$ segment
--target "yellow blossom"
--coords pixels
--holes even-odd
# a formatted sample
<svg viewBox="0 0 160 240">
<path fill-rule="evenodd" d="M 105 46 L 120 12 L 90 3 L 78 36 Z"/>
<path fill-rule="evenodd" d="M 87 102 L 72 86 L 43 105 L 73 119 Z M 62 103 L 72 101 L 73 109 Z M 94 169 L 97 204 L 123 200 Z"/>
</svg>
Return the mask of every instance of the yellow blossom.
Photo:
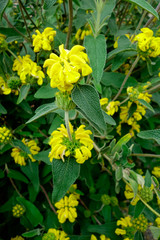
<svg viewBox="0 0 160 240">
<path fill-rule="evenodd" d="M 75 198 L 74 194 L 70 194 L 69 197 L 66 196 L 59 201 L 60 202 L 55 203 L 55 207 L 58 208 L 57 212 L 59 221 L 60 223 L 64 223 L 68 218 L 70 222 L 74 222 L 77 217 L 77 215 L 76 208 L 74 207 L 78 206 L 78 202 L 76 196 Z"/>
<path fill-rule="evenodd" d="M 34 31 L 38 34 L 36 35 L 32 35 L 33 40 L 34 52 L 39 52 L 41 49 L 49 51 L 51 50 L 51 41 L 52 43 L 56 34 L 56 31 L 53 30 L 53 28 L 47 27 L 41 34 L 39 30 Z"/>
<path fill-rule="evenodd" d="M 118 107 L 120 103 L 119 101 L 112 101 L 108 103 L 108 98 L 104 98 L 100 99 L 100 104 L 105 112 L 109 115 L 112 115 L 110 116 L 114 115 L 114 113 L 118 111 Z"/>
<path fill-rule="evenodd" d="M 38 85 L 42 85 L 43 81 L 43 79 L 45 76 L 43 72 L 41 71 L 41 67 L 37 65 L 38 64 L 34 62 L 30 59 L 30 55 L 28 55 L 21 57 L 22 56 L 18 56 L 18 58 L 14 60 L 13 69 L 13 71 L 17 71 L 17 73 L 20 77 L 22 84 L 32 83 L 32 82 L 37 80 Z"/>
<path fill-rule="evenodd" d="M 0 78 L 0 93 L 2 90 L 2 94 L 7 95 L 11 93 L 11 88 L 8 87 L 7 84 L 1 76 Z"/>
<path fill-rule="evenodd" d="M 158 228 L 159 227 L 160 229 L 160 217 L 159 217 L 157 218 L 156 218 L 155 222 Z"/>
<path fill-rule="evenodd" d="M 104 98 L 100 99 L 100 105 L 102 106 L 108 104 L 108 98 Z"/>
<path fill-rule="evenodd" d="M 18 218 L 22 216 L 24 214 L 25 210 L 23 206 L 19 204 L 16 204 L 12 209 L 13 216 Z"/>
<path fill-rule="evenodd" d="M 81 164 L 85 162 L 87 159 L 91 157 L 91 150 L 93 147 L 93 142 L 89 136 L 93 133 L 89 130 L 84 130 L 85 126 L 81 125 L 74 133 L 73 129 L 73 125 L 69 124 L 72 137 L 72 141 L 70 141 L 68 135 L 67 130 L 63 124 L 61 124 L 60 128 L 52 132 L 51 137 L 49 143 L 51 146 L 51 151 L 49 154 L 50 161 L 51 161 L 55 158 L 56 159 L 62 159 L 64 162 L 64 156 L 68 157 L 69 156 L 71 155 L 75 157 L 77 162 Z"/>
<path fill-rule="evenodd" d="M 4 126 L 2 127 L 0 127 L 0 143 L 6 143 L 11 140 L 12 136 L 11 130 Z"/>
<path fill-rule="evenodd" d="M 138 41 L 138 46 L 141 51 L 145 52 L 149 49 L 150 45 L 150 42 L 153 35 L 153 31 L 148 28 L 142 28 L 141 31 L 143 33 L 139 33 L 139 34 L 135 36 L 134 41 Z"/>
<path fill-rule="evenodd" d="M 100 235 L 100 240 L 110 240 L 110 238 L 108 238 L 104 235 Z M 97 237 L 93 234 L 92 233 L 90 240 L 97 240 Z"/>
<path fill-rule="evenodd" d="M 90 35 L 92 35 L 92 30 L 90 25 L 87 24 L 85 25 L 83 31 L 82 29 L 78 29 L 75 35 L 75 38 L 78 42 L 80 40 L 84 40 L 84 37 Z"/>
<path fill-rule="evenodd" d="M 22 141 L 27 147 L 28 145 L 29 151 L 30 149 L 31 154 L 27 154 L 27 153 L 22 151 L 20 148 L 16 147 L 12 149 L 12 151 L 11 155 L 14 159 L 15 163 L 20 164 L 18 165 L 24 166 L 26 165 L 26 161 L 24 161 L 28 158 L 30 158 L 32 162 L 33 162 L 37 161 L 33 158 L 32 154 L 33 155 L 37 154 L 40 150 L 40 149 L 37 145 L 37 143 L 33 140 L 28 141 L 28 140 L 23 138 Z"/>
<path fill-rule="evenodd" d="M 160 167 L 156 166 L 158 167 L 154 167 L 152 171 L 152 174 L 156 176 L 158 178 L 160 178 Z"/>
<path fill-rule="evenodd" d="M 87 54 L 82 51 L 84 51 L 84 47 L 79 45 L 75 45 L 70 51 L 65 49 L 63 44 L 59 46 L 60 55 L 59 58 L 56 54 L 52 53 L 50 55 L 50 59 L 47 59 L 44 63 L 44 68 L 47 67 L 47 73 L 51 80 L 51 84 L 50 82 L 52 88 L 56 88 L 57 87 L 60 91 L 64 92 L 65 91 L 70 91 L 72 90 L 74 85 L 73 84 L 77 82 L 82 77 L 80 76 L 85 76 L 89 75 L 92 71 L 92 70 L 88 64 L 89 60 Z"/>
<path fill-rule="evenodd" d="M 16 237 L 10 239 L 13 240 L 24 240 L 24 238 L 20 236 L 17 235 Z"/>
<path fill-rule="evenodd" d="M 64 231 L 53 229 L 55 228 L 50 228 L 48 231 L 48 233 L 53 233 L 56 238 L 54 239 L 57 240 L 68 240 L 71 238 L 67 237 L 67 235 Z"/>
</svg>

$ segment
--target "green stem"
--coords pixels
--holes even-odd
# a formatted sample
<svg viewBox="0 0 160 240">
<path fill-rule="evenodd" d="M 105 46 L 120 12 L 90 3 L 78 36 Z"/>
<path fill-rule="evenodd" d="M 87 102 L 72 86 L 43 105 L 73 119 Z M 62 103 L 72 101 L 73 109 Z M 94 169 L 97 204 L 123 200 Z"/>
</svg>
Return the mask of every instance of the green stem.
<svg viewBox="0 0 160 240">
<path fill-rule="evenodd" d="M 69 125 L 69 112 L 67 111 L 65 111 L 65 123 L 68 135 L 70 141 L 72 141 L 72 138 Z"/>
<path fill-rule="evenodd" d="M 130 99 L 129 98 L 128 96 L 126 99 L 125 98 L 122 102 L 121 101 L 119 105 L 121 105 Z"/>
<path fill-rule="evenodd" d="M 149 210 L 150 208 L 150 212 L 151 211 L 158 217 L 160 217 L 160 214 L 157 212 L 148 204 L 141 198 L 139 194 L 137 194 L 138 197 Z"/>
<path fill-rule="evenodd" d="M 68 31 L 66 40 L 65 47 L 67 50 L 69 43 L 69 41 L 71 33 L 72 27 L 73 15 L 73 11 L 72 0 L 70 0 L 68 1 L 69 13 L 69 20 Z"/>
<path fill-rule="evenodd" d="M 137 153 L 133 153 L 135 154 L 131 154 L 130 156 L 134 156 L 147 157 L 156 158 L 160 158 L 160 155 L 152 154 L 145 154 Z"/>
<path fill-rule="evenodd" d="M 16 59 L 20 62 L 21 62 L 19 58 L 9 49 L 6 50 Z"/>
<path fill-rule="evenodd" d="M 153 87 L 148 90 L 149 93 L 153 91 L 154 90 L 159 90 L 160 86 L 160 84 L 157 85 Z"/>
</svg>

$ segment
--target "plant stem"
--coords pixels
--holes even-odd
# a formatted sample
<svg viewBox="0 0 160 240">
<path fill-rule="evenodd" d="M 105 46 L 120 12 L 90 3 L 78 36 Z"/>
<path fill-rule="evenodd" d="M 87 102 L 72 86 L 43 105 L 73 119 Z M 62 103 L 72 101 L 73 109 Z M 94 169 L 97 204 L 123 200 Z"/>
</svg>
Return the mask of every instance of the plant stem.
<svg viewBox="0 0 160 240">
<path fill-rule="evenodd" d="M 131 154 L 130 156 L 134 156 L 147 157 L 156 158 L 160 158 L 160 155 L 152 154 L 145 154 L 137 153 L 133 153 L 135 154 Z"/>
<path fill-rule="evenodd" d="M 129 98 L 128 96 L 126 99 L 125 98 L 122 102 L 121 101 L 119 105 L 121 105 L 130 99 Z"/>
<path fill-rule="evenodd" d="M 138 62 L 140 58 L 139 55 L 138 55 L 135 60 L 130 69 L 123 82 L 117 94 L 114 98 L 113 101 L 114 101 L 118 98 L 122 91 L 124 86 L 132 72 Z"/>
<path fill-rule="evenodd" d="M 72 138 L 69 125 L 69 112 L 67 111 L 65 111 L 65 123 L 68 135 L 70 141 L 72 141 Z"/>
<path fill-rule="evenodd" d="M 50 207 L 55 214 L 57 214 L 57 213 L 50 200 L 48 195 L 46 191 L 42 185 L 40 185 L 40 187 L 42 190 L 47 200 Z"/>
<path fill-rule="evenodd" d="M 159 90 L 160 86 L 160 84 L 157 85 L 153 87 L 148 90 L 149 93 L 153 91 L 154 90 Z"/>
<path fill-rule="evenodd" d="M 73 15 L 73 11 L 72 0 L 70 0 L 68 1 L 69 13 L 69 21 L 68 30 L 65 46 L 65 48 L 68 48 L 69 42 L 70 37 L 72 28 Z"/>
<path fill-rule="evenodd" d="M 147 208 L 151 211 L 158 217 L 160 217 L 160 214 L 157 212 L 148 204 L 141 198 L 139 194 L 136 195 L 139 197 L 139 198 Z"/>
<path fill-rule="evenodd" d="M 120 28 L 122 23 L 124 18 L 125 18 L 129 5 L 129 3 L 127 3 L 125 9 L 124 9 L 122 17 L 120 21 L 119 22 L 119 30 Z"/>
<path fill-rule="evenodd" d="M 19 58 L 9 49 L 6 50 L 16 59 L 20 62 L 21 62 Z"/>
<path fill-rule="evenodd" d="M 144 26 L 144 27 L 148 27 L 155 17 L 153 15 L 147 22 Z M 160 8 L 160 3 L 159 3 L 156 8 L 156 11 L 159 12 Z"/>
</svg>

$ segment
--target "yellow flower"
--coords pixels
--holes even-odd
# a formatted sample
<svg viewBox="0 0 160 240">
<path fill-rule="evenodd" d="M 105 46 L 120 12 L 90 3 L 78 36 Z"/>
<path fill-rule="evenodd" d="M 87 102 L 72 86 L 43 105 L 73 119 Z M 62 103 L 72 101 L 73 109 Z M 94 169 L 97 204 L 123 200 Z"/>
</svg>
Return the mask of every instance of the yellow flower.
<svg viewBox="0 0 160 240">
<path fill-rule="evenodd" d="M 150 57 L 154 57 L 154 58 L 160 55 L 160 37 L 152 37 L 150 45 L 151 53 L 150 52 Z"/>
<path fill-rule="evenodd" d="M 151 39 L 153 35 L 153 31 L 148 28 L 142 28 L 141 31 L 143 33 L 139 33 L 134 39 L 134 41 L 138 41 L 138 46 L 141 51 L 146 52 L 150 47 L 150 45 Z"/>
<path fill-rule="evenodd" d="M 160 178 L 160 167 L 156 166 L 158 167 L 154 167 L 152 171 L 152 174 L 156 176 L 158 178 Z"/>
<path fill-rule="evenodd" d="M 41 71 L 41 67 L 37 65 L 38 64 L 34 62 L 30 59 L 30 55 L 28 55 L 21 57 L 22 56 L 18 56 L 18 58 L 14 60 L 13 69 L 13 71 L 17 71 L 17 73 L 20 77 L 22 84 L 32 83 L 33 81 L 33 84 L 36 79 L 38 84 L 38 85 L 42 85 L 43 81 L 43 79 L 45 76 L 43 72 Z"/>
<path fill-rule="evenodd" d="M 52 43 L 56 34 L 56 31 L 53 30 L 53 28 L 47 27 L 41 34 L 39 30 L 34 31 L 38 34 L 36 35 L 32 35 L 33 40 L 34 52 L 39 52 L 41 49 L 49 51 L 51 50 L 51 41 Z"/>
<path fill-rule="evenodd" d="M 134 197 L 134 193 L 131 187 L 127 184 L 126 183 L 124 194 L 127 199 L 132 199 L 131 204 L 132 205 L 134 205 L 132 206 L 136 205 L 139 200 L 139 197 L 137 196 Z M 139 184 L 138 186 L 138 191 L 142 190 L 141 189 L 141 187 Z"/>
<path fill-rule="evenodd" d="M 2 127 L 0 127 L 0 143 L 6 143 L 11 140 L 12 136 L 11 130 L 4 126 Z"/>
<path fill-rule="evenodd" d="M 104 235 L 100 235 L 100 240 L 110 240 L 110 238 L 108 238 Z M 92 233 L 90 240 L 97 240 L 97 237 L 93 234 Z"/>
<path fill-rule="evenodd" d="M 16 237 L 10 239 L 13 240 L 24 240 L 24 238 L 20 236 L 17 235 Z"/>
<path fill-rule="evenodd" d="M 118 228 L 115 230 L 115 233 L 118 235 L 125 235 L 126 234 L 126 230 L 125 230 Z"/>
<path fill-rule="evenodd" d="M 156 218 L 155 222 L 158 228 L 159 227 L 160 229 L 160 217 L 159 217 L 157 218 Z"/>
<path fill-rule="evenodd" d="M 58 5 L 59 4 L 62 4 L 63 2 L 63 0 L 57 0 Z"/>
<path fill-rule="evenodd" d="M 53 233 L 55 236 L 56 237 L 55 240 L 68 240 L 71 238 L 67 237 L 67 235 L 64 231 L 58 230 L 51 228 L 48 230 L 48 233 Z"/>
<path fill-rule="evenodd" d="M 16 204 L 12 209 L 13 216 L 18 218 L 22 216 L 24 214 L 25 210 L 23 206 L 19 204 Z"/>
<path fill-rule="evenodd" d="M 103 98 L 101 99 L 100 100 L 100 104 L 101 106 L 109 104 L 108 103 L 108 98 Z"/>
<path fill-rule="evenodd" d="M 133 240 L 135 231 L 134 230 L 132 223 L 131 218 L 132 217 L 128 216 L 124 218 L 121 218 L 121 219 L 117 221 L 117 226 L 120 226 L 121 224 L 121 228 L 117 228 L 115 231 L 116 234 L 119 235 L 124 235 L 125 238 L 123 239 Z"/>
<path fill-rule="evenodd" d="M 77 215 L 76 208 L 74 207 L 78 206 L 78 202 L 76 196 L 75 198 L 74 194 L 70 194 L 69 197 L 66 196 L 59 201 L 60 202 L 55 203 L 55 207 L 58 208 L 57 212 L 59 221 L 60 223 L 64 223 L 68 218 L 70 222 L 74 222 L 77 217 Z"/>
<path fill-rule="evenodd" d="M 108 98 L 104 98 L 100 99 L 100 104 L 105 112 L 109 115 L 112 115 L 110 116 L 114 115 L 114 113 L 118 111 L 118 107 L 120 103 L 119 101 L 112 101 L 108 103 Z"/>
<path fill-rule="evenodd" d="M 11 88 L 8 87 L 7 84 L 1 76 L 0 78 L 0 91 L 2 91 L 2 94 L 7 95 L 11 93 Z"/>
<path fill-rule="evenodd" d="M 92 35 L 92 30 L 90 25 L 87 24 L 85 25 L 83 30 L 79 29 L 77 31 L 75 35 L 75 38 L 78 42 L 80 40 L 84 40 L 84 37 L 90 35 Z"/>
<path fill-rule="evenodd" d="M 56 130 L 52 132 L 51 137 L 49 143 L 51 146 L 51 151 L 49 154 L 50 161 L 52 162 L 53 158 L 58 159 L 62 159 L 64 162 L 64 156 L 66 156 L 67 157 L 71 155 L 75 157 L 77 162 L 81 164 L 85 162 L 87 159 L 91 157 L 91 150 L 93 147 L 93 142 L 90 137 L 89 135 L 93 133 L 89 130 L 84 130 L 85 126 L 81 125 L 74 133 L 73 129 L 73 125 L 69 124 L 72 137 L 72 141 L 70 141 L 68 136 L 67 129 L 63 126 L 65 125 L 61 124 L 61 127 Z"/>
<path fill-rule="evenodd" d="M 88 58 L 87 54 L 83 52 L 84 48 L 84 47 L 79 45 L 75 45 L 70 51 L 64 49 L 64 45 L 63 44 L 59 46 L 60 55 L 59 58 L 56 54 L 52 53 L 50 55 L 50 59 L 47 59 L 44 63 L 44 68 L 48 66 L 47 73 L 51 80 L 51 84 L 50 82 L 52 88 L 56 88 L 57 87 L 60 91 L 64 92 L 65 91 L 70 91 L 72 90 L 74 85 L 73 84 L 77 82 L 80 78 L 81 76 L 85 76 L 89 75 L 92 71 L 92 70 L 88 64 Z"/>
<path fill-rule="evenodd" d="M 37 143 L 33 140 L 31 140 L 29 141 L 23 138 L 22 141 L 26 146 L 28 146 L 31 153 L 31 154 L 27 154 L 27 153 L 22 151 L 21 149 L 16 147 L 12 149 L 12 151 L 11 155 L 14 159 L 15 163 L 20 164 L 18 165 L 24 166 L 26 165 L 26 161 L 24 161 L 28 158 L 30 158 L 32 162 L 33 162 L 37 161 L 32 157 L 34 156 L 31 156 L 37 154 L 40 150 L 40 149 L 37 145 Z"/>
</svg>

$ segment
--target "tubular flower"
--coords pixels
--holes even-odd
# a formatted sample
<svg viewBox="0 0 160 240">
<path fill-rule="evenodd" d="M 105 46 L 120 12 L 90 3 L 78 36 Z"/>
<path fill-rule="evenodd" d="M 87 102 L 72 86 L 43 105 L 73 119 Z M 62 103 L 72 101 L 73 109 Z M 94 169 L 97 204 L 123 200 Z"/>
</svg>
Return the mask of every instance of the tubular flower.
<svg viewBox="0 0 160 240">
<path fill-rule="evenodd" d="M 134 231 L 135 231 L 132 224 L 131 218 L 132 217 L 128 216 L 124 218 L 121 218 L 121 219 L 117 221 L 117 226 L 120 226 L 121 224 L 121 228 L 117 228 L 115 231 L 116 234 L 118 235 L 122 235 L 126 238 L 123 239 L 127 240 L 125 239 L 129 240 L 133 240 L 134 238 Z"/>
<path fill-rule="evenodd" d="M 34 31 L 38 34 L 36 35 L 32 35 L 33 40 L 34 52 L 39 52 L 41 49 L 49 51 L 51 50 L 51 41 L 52 43 L 56 34 L 56 31 L 53 30 L 53 28 L 47 27 L 41 34 L 39 30 Z"/>
<path fill-rule="evenodd" d="M 70 141 L 68 136 L 67 129 L 63 126 L 65 125 L 61 124 L 61 127 L 56 130 L 52 132 L 50 142 L 49 140 L 49 145 L 51 145 L 51 151 L 49 154 L 50 161 L 52 162 L 53 158 L 58 159 L 62 159 L 64 162 L 64 156 L 68 157 L 69 156 L 71 155 L 75 157 L 77 162 L 81 164 L 85 162 L 87 159 L 91 157 L 91 150 L 93 147 L 93 142 L 90 137 L 89 135 L 93 133 L 89 130 L 84 130 L 85 126 L 81 125 L 74 133 L 73 129 L 73 125 L 69 124 L 72 137 L 72 141 Z"/>
<path fill-rule="evenodd" d="M 92 35 L 92 30 L 90 26 L 90 25 L 87 24 L 87 26 L 86 24 L 83 30 L 82 29 L 78 29 L 78 30 L 75 35 L 75 38 L 78 42 L 80 40 L 84 40 L 84 37 L 90 35 Z"/>
<path fill-rule="evenodd" d="M 152 174 L 156 176 L 158 178 L 160 178 L 160 167 L 156 166 L 158 167 L 154 167 L 152 171 Z"/>
<path fill-rule="evenodd" d="M 73 84 L 77 82 L 78 82 L 81 77 L 89 75 L 92 71 L 92 70 L 88 64 L 89 60 L 87 54 L 82 51 L 85 49 L 84 47 L 79 45 L 75 45 L 70 51 L 65 49 L 63 44 L 59 46 L 60 55 L 59 58 L 56 54 L 52 53 L 50 55 L 50 59 L 47 59 L 44 63 L 44 68 L 48 66 L 47 73 L 51 80 L 51 84 L 50 82 L 52 88 L 56 88 L 57 87 L 60 91 L 64 92 L 67 91 L 71 91 L 73 88 Z"/>
<path fill-rule="evenodd" d="M 113 116 L 111 115 L 115 115 L 113 114 L 118 111 L 118 107 L 120 103 L 119 101 L 112 101 L 108 103 L 108 98 L 103 98 L 101 99 L 100 100 L 100 104 L 102 107 L 102 108 L 107 114 Z"/>
<path fill-rule="evenodd" d="M 18 58 L 14 60 L 13 69 L 13 71 L 17 71 L 17 73 L 20 77 L 22 84 L 24 85 L 28 83 L 34 83 L 36 79 L 37 80 L 37 84 L 40 85 L 42 85 L 43 81 L 43 79 L 45 76 L 43 72 L 41 71 L 41 67 L 37 65 L 38 64 L 34 62 L 30 59 L 30 55 L 28 55 L 21 57 L 22 56 L 18 56 Z"/>
<path fill-rule="evenodd" d="M 7 84 L 1 76 L 0 78 L 0 92 L 2 92 L 2 94 L 7 95 L 11 93 L 11 88 L 9 88 Z"/>
<path fill-rule="evenodd" d="M 17 218 L 21 217 L 24 213 L 25 211 L 24 207 L 22 205 L 18 204 L 16 204 L 12 209 L 13 216 Z"/>
<path fill-rule="evenodd" d="M 7 127 L 3 126 L 4 127 L 0 127 L 0 143 L 6 143 L 11 140 L 12 136 L 11 129 L 10 131 Z"/>
<path fill-rule="evenodd" d="M 33 140 L 28 141 L 28 140 L 23 138 L 22 141 L 29 149 L 31 153 L 31 154 L 29 154 L 23 151 L 19 148 L 16 148 L 18 147 L 12 149 L 12 151 L 11 155 L 14 159 L 15 163 L 20 164 L 18 165 L 24 166 L 26 165 L 26 161 L 25 160 L 30 158 L 32 162 L 33 162 L 37 161 L 32 157 L 34 156 L 31 156 L 37 154 L 40 150 L 40 149 L 37 145 L 37 143 Z"/>
<path fill-rule="evenodd" d="M 10 239 L 13 240 L 24 240 L 24 238 L 20 236 L 17 235 L 16 237 Z"/>
<path fill-rule="evenodd" d="M 68 240 L 71 238 L 67 237 L 67 234 L 63 231 L 57 230 L 53 228 L 50 228 L 47 233 L 43 235 L 42 240 L 54 239 L 55 240 Z M 52 237 L 53 235 L 53 239 Z"/>
<path fill-rule="evenodd" d="M 110 238 L 108 238 L 104 235 L 100 235 L 100 240 L 110 240 Z M 92 234 L 90 240 L 97 240 L 97 237 L 96 236 Z"/>
<path fill-rule="evenodd" d="M 70 194 L 69 197 L 66 196 L 59 201 L 60 202 L 55 203 L 55 207 L 59 209 L 57 210 L 58 216 L 58 218 L 60 223 L 64 223 L 68 218 L 70 222 L 74 222 L 75 220 L 76 217 L 77 219 L 77 215 L 76 208 L 74 207 L 78 206 L 78 202 L 77 199 L 74 194 Z"/>
</svg>

